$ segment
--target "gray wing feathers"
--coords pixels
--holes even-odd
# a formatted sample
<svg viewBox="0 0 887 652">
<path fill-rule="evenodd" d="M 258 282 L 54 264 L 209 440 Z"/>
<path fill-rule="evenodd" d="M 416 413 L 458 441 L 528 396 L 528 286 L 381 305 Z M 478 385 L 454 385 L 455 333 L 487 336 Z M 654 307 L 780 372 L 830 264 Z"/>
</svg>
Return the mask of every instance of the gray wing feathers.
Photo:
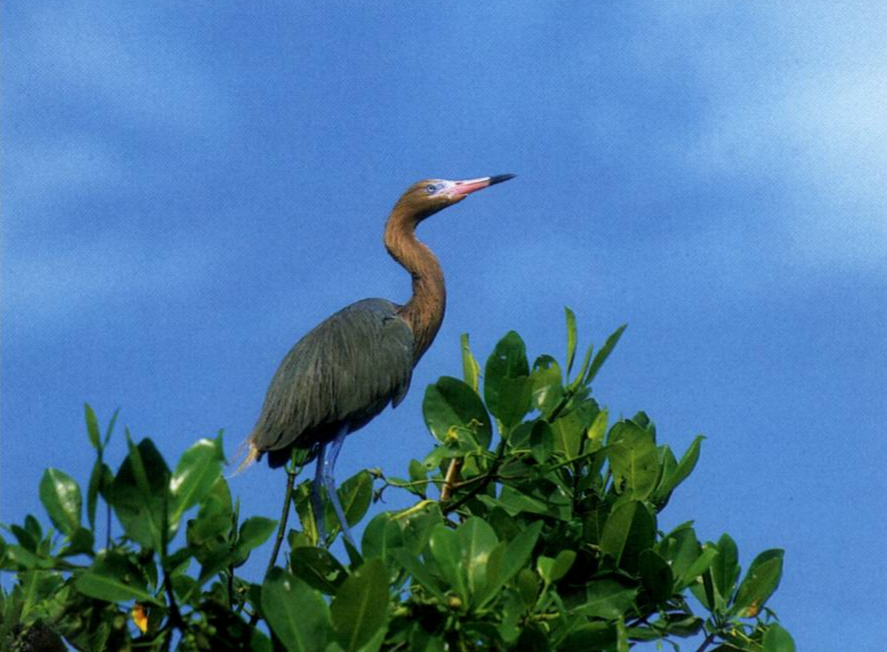
<svg viewBox="0 0 887 652">
<path fill-rule="evenodd" d="M 351 305 L 331 316 L 302 338 L 285 357 L 271 382 L 260 417 L 251 437 L 253 445 L 261 451 L 284 448 L 303 436 L 310 438 L 312 430 L 345 423 L 355 431 L 390 404 L 398 405 L 408 391 L 413 365 L 413 336 L 405 322 L 396 315 L 394 303 L 379 299 L 367 299 Z"/>
</svg>

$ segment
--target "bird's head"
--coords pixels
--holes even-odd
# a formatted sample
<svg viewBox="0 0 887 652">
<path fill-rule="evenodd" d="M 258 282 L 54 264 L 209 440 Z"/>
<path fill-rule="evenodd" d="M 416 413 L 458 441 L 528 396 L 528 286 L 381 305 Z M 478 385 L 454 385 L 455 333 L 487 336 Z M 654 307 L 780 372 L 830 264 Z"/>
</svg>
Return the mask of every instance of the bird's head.
<svg viewBox="0 0 887 652">
<path fill-rule="evenodd" d="M 428 179 L 420 181 L 412 185 L 402 196 L 396 206 L 415 217 L 416 223 L 441 210 L 462 200 L 470 194 L 477 191 L 513 178 L 515 174 L 503 174 L 494 176 L 463 180 Z"/>
</svg>

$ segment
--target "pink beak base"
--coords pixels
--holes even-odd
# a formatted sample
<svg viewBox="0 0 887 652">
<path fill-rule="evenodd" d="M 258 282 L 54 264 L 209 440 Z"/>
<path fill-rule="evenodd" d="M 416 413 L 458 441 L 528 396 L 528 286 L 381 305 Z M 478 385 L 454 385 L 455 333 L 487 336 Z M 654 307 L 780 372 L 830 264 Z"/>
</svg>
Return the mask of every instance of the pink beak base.
<svg viewBox="0 0 887 652">
<path fill-rule="evenodd" d="M 454 186 L 450 189 L 448 194 L 452 196 L 461 198 L 482 189 L 508 180 L 515 177 L 513 173 L 466 180 L 456 181 Z"/>
</svg>

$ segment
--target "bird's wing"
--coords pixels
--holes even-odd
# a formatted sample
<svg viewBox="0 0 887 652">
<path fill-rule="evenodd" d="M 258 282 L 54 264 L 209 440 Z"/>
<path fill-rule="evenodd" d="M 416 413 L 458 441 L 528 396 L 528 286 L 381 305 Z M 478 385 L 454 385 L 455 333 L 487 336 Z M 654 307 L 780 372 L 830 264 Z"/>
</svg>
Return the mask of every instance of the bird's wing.
<svg viewBox="0 0 887 652">
<path fill-rule="evenodd" d="M 351 305 L 331 316 L 302 338 L 285 357 L 271 382 L 259 420 L 251 436 L 251 444 L 259 451 L 285 448 L 300 439 L 311 439 L 335 426 L 347 425 L 352 431 L 364 425 L 390 403 L 397 405 L 407 393 L 412 373 L 414 344 L 411 330 L 396 313 L 396 305 L 382 299 L 367 299 Z"/>
</svg>

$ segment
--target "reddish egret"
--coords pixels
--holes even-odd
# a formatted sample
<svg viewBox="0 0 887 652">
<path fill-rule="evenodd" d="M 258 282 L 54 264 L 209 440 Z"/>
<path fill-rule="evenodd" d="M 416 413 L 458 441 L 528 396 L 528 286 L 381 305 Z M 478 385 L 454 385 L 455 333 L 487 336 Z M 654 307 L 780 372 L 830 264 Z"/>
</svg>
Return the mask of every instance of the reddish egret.
<svg viewBox="0 0 887 652">
<path fill-rule="evenodd" d="M 384 244 L 389 254 L 412 276 L 412 296 L 404 306 L 382 299 L 364 299 L 342 309 L 311 330 L 288 352 L 271 381 L 259 419 L 248 440 L 249 451 L 243 467 L 267 453 L 270 467 L 285 465 L 294 447 L 316 450 L 317 464 L 311 499 L 320 541 L 325 541 L 321 495 L 321 486 L 326 489 L 346 539 L 354 544 L 335 488 L 334 467 L 344 438 L 367 424 L 389 404 L 396 407 L 407 394 L 413 368 L 431 344 L 441 324 L 445 309 L 445 288 L 442 270 L 436 256 L 416 238 L 415 229 L 422 220 L 482 189 L 514 177 L 509 174 L 458 181 L 434 179 L 421 181 L 410 187 L 396 203 L 385 225 Z"/>
</svg>

